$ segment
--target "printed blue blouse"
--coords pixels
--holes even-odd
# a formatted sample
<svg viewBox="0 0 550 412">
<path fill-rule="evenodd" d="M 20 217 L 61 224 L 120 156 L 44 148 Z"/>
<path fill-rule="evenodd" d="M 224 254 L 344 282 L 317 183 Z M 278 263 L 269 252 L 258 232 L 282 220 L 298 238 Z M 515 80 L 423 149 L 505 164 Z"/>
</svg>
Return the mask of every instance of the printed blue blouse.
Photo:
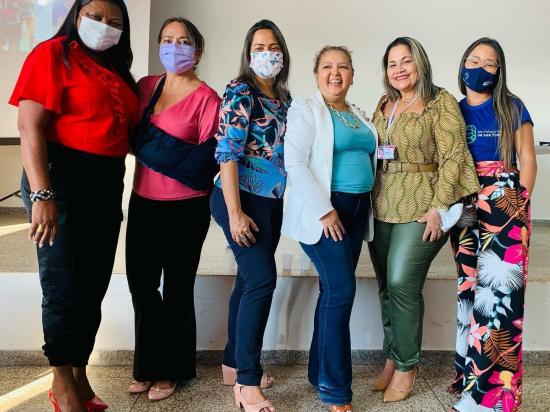
<svg viewBox="0 0 550 412">
<path fill-rule="evenodd" d="M 222 163 L 232 160 L 238 163 L 239 183 L 240 189 L 259 196 L 271 198 L 282 198 L 286 185 L 286 172 L 284 168 L 283 147 L 283 139 L 286 128 L 286 118 L 291 99 L 286 101 L 269 98 L 256 87 L 243 82 L 233 81 L 226 88 L 221 105 L 219 126 L 216 135 L 218 142 L 215 154 L 216 162 Z M 221 179 L 217 178 L 216 185 L 221 188 Z"/>
</svg>

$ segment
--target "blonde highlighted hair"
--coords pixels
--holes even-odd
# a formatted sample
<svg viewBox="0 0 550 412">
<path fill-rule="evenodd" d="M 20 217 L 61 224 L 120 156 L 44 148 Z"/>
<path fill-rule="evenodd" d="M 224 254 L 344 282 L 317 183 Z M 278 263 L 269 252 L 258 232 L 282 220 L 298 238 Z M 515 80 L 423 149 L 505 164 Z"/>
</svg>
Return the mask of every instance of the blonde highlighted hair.
<svg viewBox="0 0 550 412">
<path fill-rule="evenodd" d="M 425 105 L 432 100 L 433 100 L 441 88 L 433 84 L 431 65 L 424 49 L 418 41 L 409 37 L 398 37 L 387 46 L 383 59 L 382 65 L 384 72 L 384 79 L 383 83 L 387 97 L 392 101 L 396 101 L 400 96 L 400 92 L 390 84 L 387 74 L 389 52 L 395 47 L 399 45 L 403 45 L 407 47 L 411 53 L 413 61 L 416 67 L 418 75 L 418 82 L 416 86 L 417 91 L 420 98 Z"/>
</svg>

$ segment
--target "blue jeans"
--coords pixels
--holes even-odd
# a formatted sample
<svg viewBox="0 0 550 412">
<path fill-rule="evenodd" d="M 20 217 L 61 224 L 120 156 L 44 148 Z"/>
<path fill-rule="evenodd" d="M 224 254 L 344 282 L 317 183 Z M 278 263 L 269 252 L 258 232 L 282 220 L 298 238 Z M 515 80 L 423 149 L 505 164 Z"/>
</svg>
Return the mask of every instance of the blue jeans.
<svg viewBox="0 0 550 412">
<path fill-rule="evenodd" d="M 232 239 L 226 205 L 220 188 L 214 187 L 211 197 L 211 210 L 213 218 L 222 228 L 236 259 L 238 270 L 234 288 L 229 303 L 228 328 L 228 339 L 224 354 L 224 365 L 237 368 L 237 382 L 242 385 L 259 386 L 263 372 L 260 362 L 264 333 L 276 284 L 277 273 L 274 255 L 279 241 L 282 218 L 283 203 L 282 199 L 267 198 L 240 191 L 241 208 L 258 226 L 260 232 L 253 232 L 257 242 L 251 247 L 241 247 Z"/>
<path fill-rule="evenodd" d="M 343 405 L 352 401 L 352 371 L 350 330 L 349 325 L 356 287 L 355 280 L 355 270 L 358 262 L 367 225 L 370 199 L 369 194 L 353 194 L 332 192 L 331 201 L 343 224 L 346 232 L 342 241 L 334 241 L 331 237 L 327 239 L 323 234 L 317 244 L 309 245 L 301 243 L 303 249 L 313 262 L 319 275 L 319 287 L 320 291 L 314 318 L 314 328 L 309 357 L 308 376 L 310 383 L 318 388 L 320 399 L 327 404 Z"/>
</svg>

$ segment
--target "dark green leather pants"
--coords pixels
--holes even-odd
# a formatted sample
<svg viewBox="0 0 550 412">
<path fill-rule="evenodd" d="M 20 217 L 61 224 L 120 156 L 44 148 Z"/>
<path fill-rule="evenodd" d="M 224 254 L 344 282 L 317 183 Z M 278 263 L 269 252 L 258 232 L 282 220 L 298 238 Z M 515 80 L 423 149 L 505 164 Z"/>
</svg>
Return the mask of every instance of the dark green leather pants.
<svg viewBox="0 0 550 412">
<path fill-rule="evenodd" d="M 422 338 L 422 333 L 424 306 L 422 291 L 430 264 L 447 240 L 447 235 L 435 242 L 423 242 L 422 237 L 426 224 L 415 222 L 395 224 L 375 220 L 374 227 L 375 233 L 373 242 L 369 243 L 369 251 L 373 264 L 379 288 L 379 294 L 384 332 L 384 349 L 389 359 L 393 359 L 399 371 L 407 371 L 412 369 L 419 363 Z"/>
</svg>

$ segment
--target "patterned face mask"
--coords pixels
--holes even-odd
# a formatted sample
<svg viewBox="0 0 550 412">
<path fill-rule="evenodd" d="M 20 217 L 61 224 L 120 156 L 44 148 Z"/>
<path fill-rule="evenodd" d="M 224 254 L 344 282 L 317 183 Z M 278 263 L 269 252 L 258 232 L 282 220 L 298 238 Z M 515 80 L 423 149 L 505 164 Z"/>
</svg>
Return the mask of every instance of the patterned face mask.
<svg viewBox="0 0 550 412">
<path fill-rule="evenodd" d="M 279 74 L 283 67 L 283 56 L 282 52 L 278 51 L 274 52 L 270 51 L 261 51 L 257 52 L 253 52 L 250 54 L 251 58 L 250 63 L 250 67 L 255 73 L 259 77 L 265 79 L 271 79 L 275 77 Z"/>
</svg>

